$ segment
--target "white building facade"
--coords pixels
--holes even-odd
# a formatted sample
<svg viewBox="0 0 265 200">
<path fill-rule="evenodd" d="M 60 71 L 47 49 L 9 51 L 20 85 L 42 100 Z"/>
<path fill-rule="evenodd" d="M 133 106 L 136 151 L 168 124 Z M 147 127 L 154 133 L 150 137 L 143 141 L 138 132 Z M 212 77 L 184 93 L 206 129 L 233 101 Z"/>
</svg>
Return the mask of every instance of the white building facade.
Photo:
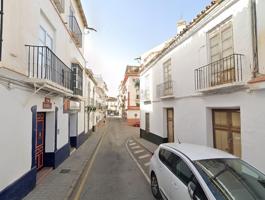
<svg viewBox="0 0 265 200">
<path fill-rule="evenodd" d="M 147 62 L 143 64 L 140 75 L 142 96 L 141 101 L 141 136 L 157 144 L 164 142 L 185 142 L 211 146 L 229 152 L 242 158 L 265 172 L 265 164 L 263 160 L 263 153 L 265 149 L 263 142 L 265 138 L 264 129 L 265 110 L 264 101 L 265 94 L 264 89 L 265 60 L 264 56 L 265 46 L 264 40 L 265 18 L 261 11 L 265 8 L 265 2 L 260 0 L 223 0 L 214 1 L 204 10 L 174 38 Z"/>
<path fill-rule="evenodd" d="M 44 167 L 57 168 L 70 154 L 71 147 L 76 149 L 87 139 L 85 108 L 87 93 L 83 91 L 83 81 L 85 73 L 85 59 L 83 55 L 84 47 L 83 43 L 84 33 L 87 23 L 80 0 L 53 0 L 49 1 L 37 0 L 24 0 L 18 1 L 10 0 L 5 2 L 3 23 L 1 23 L 2 39 L 2 56 L 0 64 L 0 89 L 1 101 L 0 112 L 1 127 L 0 134 L 2 138 L 0 142 L 0 155 L 2 159 L 0 167 L 0 199 L 20 199 L 33 189 L 36 183 L 37 173 Z"/>
</svg>

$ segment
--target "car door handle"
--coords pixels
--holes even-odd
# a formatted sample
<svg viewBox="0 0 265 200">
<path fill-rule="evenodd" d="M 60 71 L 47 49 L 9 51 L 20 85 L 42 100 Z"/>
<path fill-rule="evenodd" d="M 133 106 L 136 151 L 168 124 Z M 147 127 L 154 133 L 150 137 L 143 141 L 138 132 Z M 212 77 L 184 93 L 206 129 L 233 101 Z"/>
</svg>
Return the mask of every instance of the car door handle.
<svg viewBox="0 0 265 200">
<path fill-rule="evenodd" d="M 176 189 L 178 189 L 178 186 L 176 182 L 172 182 L 173 187 Z"/>
</svg>

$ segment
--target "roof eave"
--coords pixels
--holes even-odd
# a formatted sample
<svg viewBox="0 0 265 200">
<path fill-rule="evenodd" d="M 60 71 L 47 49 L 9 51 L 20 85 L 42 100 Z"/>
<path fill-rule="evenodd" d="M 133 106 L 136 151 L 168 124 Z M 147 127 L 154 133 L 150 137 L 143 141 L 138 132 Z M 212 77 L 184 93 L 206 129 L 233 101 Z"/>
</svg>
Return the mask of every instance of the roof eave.
<svg viewBox="0 0 265 200">
<path fill-rule="evenodd" d="M 88 25 L 86 16 L 82 5 L 81 0 L 76 0 L 77 5 L 80 13 L 81 15 L 82 21 L 84 25 L 85 28 L 88 28 Z"/>
</svg>

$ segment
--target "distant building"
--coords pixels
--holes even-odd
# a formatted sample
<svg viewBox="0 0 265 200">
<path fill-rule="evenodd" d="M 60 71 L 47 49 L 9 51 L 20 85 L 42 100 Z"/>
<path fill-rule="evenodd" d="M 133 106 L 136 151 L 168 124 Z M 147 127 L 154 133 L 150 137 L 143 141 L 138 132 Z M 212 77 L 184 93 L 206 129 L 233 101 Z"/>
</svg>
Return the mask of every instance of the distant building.
<svg viewBox="0 0 265 200">
<path fill-rule="evenodd" d="M 103 79 L 101 75 L 95 75 L 95 78 L 97 82 L 97 85 L 95 89 L 95 101 L 96 109 L 95 116 L 96 124 L 103 121 L 106 117 L 107 113 L 107 94 L 108 90 L 107 85 Z"/>
<path fill-rule="evenodd" d="M 108 97 L 107 100 L 107 114 L 109 115 L 113 115 L 117 116 L 119 115 L 118 108 L 118 102 L 117 98 L 113 97 Z"/>
<path fill-rule="evenodd" d="M 127 120 L 128 124 L 131 125 L 137 125 L 139 124 L 140 116 L 140 89 L 139 70 L 139 66 L 127 66 L 126 69 L 123 81 L 122 82 L 120 88 L 120 94 L 122 110 L 122 117 Z"/>
</svg>

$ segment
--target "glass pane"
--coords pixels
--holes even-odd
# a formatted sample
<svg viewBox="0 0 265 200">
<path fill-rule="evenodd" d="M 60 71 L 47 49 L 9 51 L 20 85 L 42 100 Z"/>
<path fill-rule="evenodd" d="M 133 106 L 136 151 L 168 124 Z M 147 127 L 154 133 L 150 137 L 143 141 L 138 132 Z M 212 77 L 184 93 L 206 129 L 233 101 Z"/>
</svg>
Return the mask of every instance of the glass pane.
<svg viewBox="0 0 265 200">
<path fill-rule="evenodd" d="M 240 116 L 240 112 L 233 112 L 232 115 L 232 126 L 235 127 L 241 127 Z"/>
<path fill-rule="evenodd" d="M 187 165 L 183 160 L 179 159 L 179 160 L 176 166 L 177 177 L 187 186 L 190 181 L 192 180 L 193 174 Z"/>
<path fill-rule="evenodd" d="M 241 134 L 236 132 L 234 132 L 232 133 L 233 137 L 233 154 L 236 156 L 241 157 Z"/>
<path fill-rule="evenodd" d="M 46 44 L 46 31 L 41 27 L 40 26 L 39 35 L 39 45 L 41 46 L 45 46 Z"/>
<path fill-rule="evenodd" d="M 215 130 L 215 140 L 216 148 L 224 151 L 229 152 L 228 136 L 228 131 L 219 130 Z"/>
<path fill-rule="evenodd" d="M 215 187 L 208 187 L 212 190 L 214 188 L 218 189 L 223 195 L 227 197 L 226 199 L 244 200 L 265 199 L 265 176 L 254 168 L 239 159 L 213 159 L 211 160 L 207 160 L 197 161 L 198 166 L 203 170 L 198 171 L 203 175 L 205 174 L 202 172 L 205 172 L 207 176 L 211 178 L 211 179 L 207 181 Z M 215 194 L 215 192 L 212 193 Z"/>
<path fill-rule="evenodd" d="M 225 112 L 214 112 L 215 119 L 215 123 L 216 125 L 220 125 L 227 126 L 228 124 L 227 113 Z"/>
</svg>

